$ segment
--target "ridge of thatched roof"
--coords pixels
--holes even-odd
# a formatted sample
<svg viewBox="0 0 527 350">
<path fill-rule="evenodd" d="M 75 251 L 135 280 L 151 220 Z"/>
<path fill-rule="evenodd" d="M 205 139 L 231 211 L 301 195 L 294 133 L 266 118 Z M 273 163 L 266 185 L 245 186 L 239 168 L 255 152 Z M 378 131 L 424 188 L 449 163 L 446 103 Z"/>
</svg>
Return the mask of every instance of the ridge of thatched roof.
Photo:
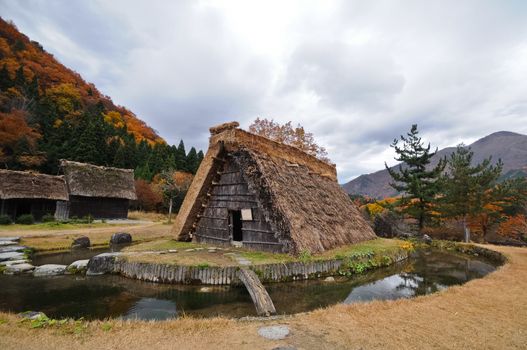
<svg viewBox="0 0 527 350">
<path fill-rule="evenodd" d="M 63 176 L 55 176 L 26 171 L 17 171 L 0 169 L 0 199 L 33 199 L 68 200 L 68 194 Z"/>
<path fill-rule="evenodd" d="M 60 164 L 64 174 L 68 190 L 70 195 L 89 197 L 119 198 L 133 200 L 137 199 L 134 181 L 134 171 L 131 169 L 124 169 L 100 166 L 84 163 L 65 160 L 61 160 Z"/>
<path fill-rule="evenodd" d="M 229 123 L 211 129 L 209 149 L 196 175 L 175 221 L 173 232 L 182 240 L 188 239 L 189 235 L 207 197 L 211 182 L 219 168 L 218 160 L 224 152 L 234 154 L 252 193 L 255 193 L 273 226 L 279 229 L 276 233 L 280 241 L 286 242 L 294 254 L 306 249 L 315 254 L 342 245 L 355 243 L 375 238 L 375 234 L 337 181 L 335 165 L 326 163 L 297 149 L 239 129 L 235 123 Z"/>
</svg>

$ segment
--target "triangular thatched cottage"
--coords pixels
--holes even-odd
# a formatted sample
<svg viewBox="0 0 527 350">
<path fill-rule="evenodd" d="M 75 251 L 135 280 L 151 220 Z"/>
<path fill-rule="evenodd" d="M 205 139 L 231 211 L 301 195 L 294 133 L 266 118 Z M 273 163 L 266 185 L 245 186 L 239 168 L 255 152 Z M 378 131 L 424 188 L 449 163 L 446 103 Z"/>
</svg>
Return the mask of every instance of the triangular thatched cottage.
<svg viewBox="0 0 527 350">
<path fill-rule="evenodd" d="M 54 215 L 57 207 L 57 203 L 65 203 L 68 199 L 68 195 L 63 177 L 41 174 L 33 172 L 29 172 L 6 170 L 0 169 L 0 215 L 8 215 L 14 220 L 18 217 L 25 214 L 32 214 L 36 220 L 40 220 L 45 214 Z"/>
<path fill-rule="evenodd" d="M 258 250 L 293 253 L 305 251 L 317 253 L 343 245 L 373 239 L 375 234 L 337 182 L 335 166 L 324 162 L 297 149 L 239 129 L 238 123 L 234 122 L 212 128 L 208 152 L 200 166 L 177 217 L 173 231 L 180 240 L 191 240 L 215 244 L 235 244 Z"/>
<path fill-rule="evenodd" d="M 83 217 L 90 215 L 95 218 L 127 218 L 129 204 L 130 200 L 137 200 L 134 181 L 134 173 L 132 169 L 123 169 L 110 167 L 98 166 L 90 164 L 61 160 L 60 164 L 64 175 L 69 195 L 69 200 L 68 205 L 69 217 Z"/>
</svg>

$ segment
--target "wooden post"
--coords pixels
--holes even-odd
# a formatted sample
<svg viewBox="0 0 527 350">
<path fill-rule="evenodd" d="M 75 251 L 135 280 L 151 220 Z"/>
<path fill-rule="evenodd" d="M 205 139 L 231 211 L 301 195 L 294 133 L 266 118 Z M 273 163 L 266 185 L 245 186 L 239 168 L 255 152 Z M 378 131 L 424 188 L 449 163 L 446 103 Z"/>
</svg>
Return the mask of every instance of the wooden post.
<svg viewBox="0 0 527 350">
<path fill-rule="evenodd" d="M 465 218 L 464 216 L 463 221 L 464 235 L 465 243 L 469 243 L 470 241 L 470 229 L 467 224 L 466 220 L 466 216 Z"/>
<path fill-rule="evenodd" d="M 5 201 L 6 200 L 2 199 L 1 200 L 0 215 L 4 215 Z"/>
<path fill-rule="evenodd" d="M 169 201 L 169 210 L 168 221 L 169 225 L 171 223 L 171 219 L 172 211 L 173 201 L 172 196 Z"/>
</svg>

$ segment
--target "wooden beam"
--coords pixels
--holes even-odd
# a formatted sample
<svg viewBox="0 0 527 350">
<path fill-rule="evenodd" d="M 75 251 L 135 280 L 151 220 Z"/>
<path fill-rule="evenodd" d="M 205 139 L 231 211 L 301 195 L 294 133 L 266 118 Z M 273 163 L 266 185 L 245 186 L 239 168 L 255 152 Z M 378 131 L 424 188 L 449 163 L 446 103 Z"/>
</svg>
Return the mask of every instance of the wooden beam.
<svg viewBox="0 0 527 350">
<path fill-rule="evenodd" d="M 263 285 L 254 271 L 245 268 L 238 270 L 238 277 L 246 287 L 252 299 L 256 309 L 258 316 L 270 316 L 276 314 L 276 310 L 271 298 Z"/>
<path fill-rule="evenodd" d="M 278 242 L 270 242 L 252 241 L 242 241 L 243 244 L 256 244 L 273 245 L 282 245 L 282 243 Z"/>
<path fill-rule="evenodd" d="M 225 241 L 230 241 L 230 238 L 222 238 L 209 236 L 196 233 L 193 234 L 196 236 L 201 237 L 209 239 Z"/>
</svg>

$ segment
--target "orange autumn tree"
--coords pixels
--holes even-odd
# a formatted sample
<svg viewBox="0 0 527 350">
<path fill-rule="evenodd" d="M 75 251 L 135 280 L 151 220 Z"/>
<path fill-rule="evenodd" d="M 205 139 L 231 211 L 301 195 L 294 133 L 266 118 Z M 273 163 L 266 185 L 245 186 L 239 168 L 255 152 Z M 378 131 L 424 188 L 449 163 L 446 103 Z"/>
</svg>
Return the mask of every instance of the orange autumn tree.
<svg viewBox="0 0 527 350">
<path fill-rule="evenodd" d="M 156 211 L 162 206 L 163 202 L 163 197 L 161 193 L 157 191 L 154 185 L 142 179 L 136 179 L 135 182 L 135 186 L 137 197 L 137 203 L 140 210 L 149 211 Z"/>
<path fill-rule="evenodd" d="M 193 179 L 193 175 L 191 173 L 180 171 L 167 170 L 162 172 L 154 178 L 154 181 L 160 190 L 168 206 L 168 223 L 171 223 L 171 217 L 174 204 L 178 210 Z"/>
<path fill-rule="evenodd" d="M 272 120 L 257 118 L 249 127 L 249 131 L 252 133 L 263 136 L 275 141 L 295 147 L 325 162 L 330 163 L 327 152 L 325 148 L 317 144 L 312 133 L 308 132 L 299 124 L 295 127 L 292 126 L 292 122 L 290 121 L 282 125 Z"/>
<path fill-rule="evenodd" d="M 24 112 L 18 110 L 14 110 L 10 113 L 0 113 L 0 162 L 7 163 L 13 159 L 10 158 L 17 157 L 19 162 L 28 165 L 39 165 L 43 160 L 43 156 L 36 151 L 36 145 L 37 141 L 40 137 L 39 133 L 28 125 L 26 121 Z"/>
</svg>

